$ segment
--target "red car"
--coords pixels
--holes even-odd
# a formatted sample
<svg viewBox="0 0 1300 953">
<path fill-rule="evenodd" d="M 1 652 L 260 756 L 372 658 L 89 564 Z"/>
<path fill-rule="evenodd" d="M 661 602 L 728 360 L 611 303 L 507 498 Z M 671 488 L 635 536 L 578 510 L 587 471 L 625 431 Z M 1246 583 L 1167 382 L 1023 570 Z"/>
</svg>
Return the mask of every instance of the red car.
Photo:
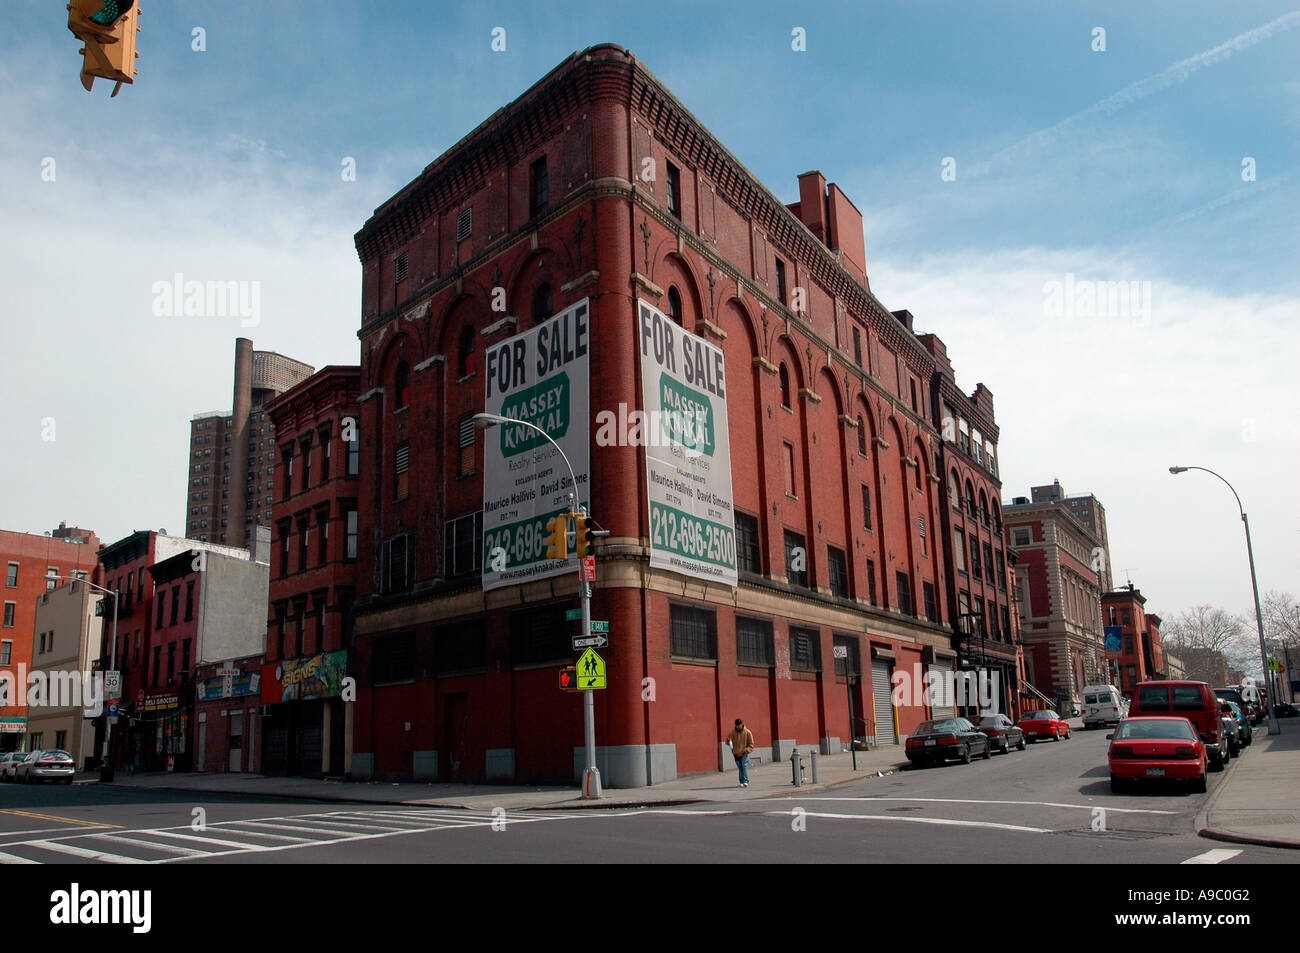
<svg viewBox="0 0 1300 953">
<path fill-rule="evenodd" d="M 1070 734 L 1070 725 L 1053 710 L 1040 710 L 1027 713 L 1023 715 L 1018 725 L 1024 733 L 1025 738 L 1031 743 L 1051 737 L 1055 740 L 1069 740 Z"/>
<path fill-rule="evenodd" d="M 1112 792 L 1118 793 L 1129 783 L 1139 780 L 1179 780 L 1191 782 L 1196 791 L 1205 792 L 1207 788 L 1208 757 L 1206 747 L 1192 723 L 1185 717 L 1138 717 L 1123 719 L 1111 736 L 1108 758 Z"/>
</svg>

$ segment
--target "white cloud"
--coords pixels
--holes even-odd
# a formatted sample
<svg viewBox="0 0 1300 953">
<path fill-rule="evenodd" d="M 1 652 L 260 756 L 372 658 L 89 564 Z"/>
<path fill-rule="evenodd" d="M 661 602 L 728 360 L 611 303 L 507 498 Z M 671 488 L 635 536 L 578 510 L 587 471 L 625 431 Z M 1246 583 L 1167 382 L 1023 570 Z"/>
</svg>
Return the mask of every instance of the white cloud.
<svg viewBox="0 0 1300 953">
<path fill-rule="evenodd" d="M 1300 456 L 1300 426 L 1295 419 L 1294 320 L 1300 301 L 1268 295 L 1230 297 L 1175 283 L 1138 260 L 1113 260 L 1097 252 L 1026 250 L 899 263 L 880 257 L 873 266 L 872 289 L 891 307 L 912 310 L 919 331 L 933 330 L 945 341 L 962 389 L 969 393 L 982 380 L 994 393 L 1001 437 L 999 450 L 1004 499 L 1027 494 L 1029 487 L 1059 478 L 1068 492 L 1094 492 L 1106 508 L 1116 574 L 1129 567 L 1151 610 L 1166 613 L 1206 600 L 1242 612 L 1252 605 L 1244 542 L 1234 502 L 1228 490 L 1206 474 L 1169 475 L 1170 465 L 1199 465 L 1218 471 L 1234 484 L 1250 515 L 1261 588 L 1295 588 L 1299 518 L 1288 490 Z M 1077 281 L 1150 281 L 1152 306 L 1147 320 L 1114 315 L 1058 318 L 1045 313 L 1043 287 L 1050 281 L 1065 283 L 1067 273 Z"/>
</svg>

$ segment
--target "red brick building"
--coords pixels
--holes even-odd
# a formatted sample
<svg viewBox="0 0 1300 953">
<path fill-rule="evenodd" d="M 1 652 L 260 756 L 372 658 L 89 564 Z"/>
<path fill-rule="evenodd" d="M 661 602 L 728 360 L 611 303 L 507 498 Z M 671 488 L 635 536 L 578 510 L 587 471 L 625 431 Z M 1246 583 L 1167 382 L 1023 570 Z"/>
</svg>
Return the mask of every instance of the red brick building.
<svg viewBox="0 0 1300 953">
<path fill-rule="evenodd" d="M 195 670 L 194 691 L 194 711 L 195 733 L 193 767 L 195 771 L 219 773 L 261 772 L 261 748 L 253 734 L 260 717 L 263 653 L 241 658 L 198 665 Z"/>
<path fill-rule="evenodd" d="M 268 403 L 265 410 L 277 436 L 278 465 L 272 513 L 277 543 L 272 556 L 267 650 L 261 683 L 262 703 L 267 706 L 263 726 L 263 770 L 269 773 L 343 775 L 350 770 L 353 701 L 345 701 L 341 679 L 348 677 L 353 641 L 353 606 L 357 588 L 358 506 L 361 449 L 358 436 L 360 367 L 332 365 L 324 368 Z"/>
<path fill-rule="evenodd" d="M 1101 602 L 1104 626 L 1119 628 L 1120 648 L 1113 651 L 1107 648 L 1105 653 L 1113 684 L 1120 688 L 1123 693 L 1130 694 L 1137 683 L 1145 680 L 1170 678 L 1160 638 L 1161 617 L 1145 611 L 1145 597 L 1130 582 L 1126 587 L 1101 594 Z"/>
<path fill-rule="evenodd" d="M 1065 715 L 1081 704 L 1083 686 L 1106 681 L 1102 642 L 1100 593 L 1093 555 L 1100 545 L 1100 540 L 1059 499 L 1036 503 L 1019 496 L 1003 511 L 1006 545 L 1016 552 L 1019 613 L 1027 677 L 1031 695 L 1040 693 Z"/>
<path fill-rule="evenodd" d="M 0 599 L 0 672 L 10 673 L 4 681 L 14 687 L 13 703 L 18 700 L 19 664 L 31 668 L 37 601 L 40 596 L 63 582 L 46 579 L 47 575 L 76 576 L 103 584 L 95 574 L 98 539 L 92 532 L 68 528 L 62 523 L 59 529 L 43 535 L 0 530 L 0 563 L 5 573 Z M 0 751 L 23 750 L 26 733 L 27 710 L 25 705 L 0 705 Z"/>
<path fill-rule="evenodd" d="M 1018 628 L 1013 624 L 1011 575 L 1003 533 L 1000 480 L 997 466 L 999 429 L 995 420 L 992 392 L 981 382 L 969 396 L 960 390 L 944 342 L 932 333 L 920 336 L 935 360 L 935 369 L 930 386 L 930 412 L 941 437 L 935 471 L 944 483 L 939 533 L 946 566 L 948 613 L 958 642 L 960 668 L 990 671 L 996 678 L 996 709 L 1017 718 L 1022 664 Z M 966 706 L 969 713 L 977 713 L 975 706 Z"/>
<path fill-rule="evenodd" d="M 581 482 L 594 519 L 610 533 L 598 543 L 594 617 L 611 622 L 610 689 L 596 693 L 597 762 L 607 785 L 629 786 L 733 766 L 722 744 L 735 716 L 745 717 L 765 760 L 813 745 L 837 752 L 850 734 L 844 670 L 865 675 L 854 688 L 855 737 L 893 744 L 932 711 L 913 691 L 891 700 L 891 675 L 921 676 L 929 666 L 951 669 L 955 653 L 944 542 L 944 489 L 934 387 L 937 358 L 913 330 L 911 314 L 887 310 L 869 291 L 861 215 L 839 188 L 814 171 L 799 176 L 799 202 L 784 206 L 628 51 L 606 44 L 573 55 L 466 137 L 377 210 L 355 238 L 363 269 L 356 673 L 358 686 L 351 774 L 572 781 L 582 754 L 581 699 L 557 690 L 557 670 L 575 659 L 564 611 L 577 605 L 572 574 L 483 590 L 484 445 L 471 417 L 485 408 L 485 358 L 508 339 L 571 307 L 588 308 L 591 415 L 642 406 L 639 323 L 648 306 L 722 351 L 717 384 L 725 379 L 738 581 L 735 586 L 653 566 L 645 450 L 633 445 L 591 446 L 589 482 Z M 997 581 L 984 597 L 1003 626 Z M 981 542 L 993 540 L 991 522 L 970 528 Z"/>
</svg>

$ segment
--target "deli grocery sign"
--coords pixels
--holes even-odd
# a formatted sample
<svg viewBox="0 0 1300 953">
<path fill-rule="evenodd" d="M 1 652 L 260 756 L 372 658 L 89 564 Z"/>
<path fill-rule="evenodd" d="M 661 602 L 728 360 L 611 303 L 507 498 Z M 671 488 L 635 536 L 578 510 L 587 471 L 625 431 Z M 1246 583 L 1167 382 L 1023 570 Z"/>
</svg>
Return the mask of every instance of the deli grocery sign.
<svg viewBox="0 0 1300 953">
<path fill-rule="evenodd" d="M 724 354 L 719 347 L 684 329 L 645 301 L 638 300 L 638 327 L 643 405 L 648 416 L 663 422 L 652 430 L 658 438 L 647 440 L 646 452 L 651 566 L 710 581 L 737 585 L 737 571 Z"/>
<path fill-rule="evenodd" d="M 487 348 L 485 355 L 485 411 L 536 425 L 557 442 L 572 465 L 576 477 L 579 503 L 589 501 L 590 414 L 589 399 L 590 299 L 583 299 L 533 328 Z M 484 590 L 577 571 L 575 554 L 567 560 L 546 559 L 546 524 L 553 516 L 569 510 L 571 487 L 568 467 L 552 444 L 531 428 L 503 423 L 486 432 L 483 517 L 482 576 Z"/>
</svg>

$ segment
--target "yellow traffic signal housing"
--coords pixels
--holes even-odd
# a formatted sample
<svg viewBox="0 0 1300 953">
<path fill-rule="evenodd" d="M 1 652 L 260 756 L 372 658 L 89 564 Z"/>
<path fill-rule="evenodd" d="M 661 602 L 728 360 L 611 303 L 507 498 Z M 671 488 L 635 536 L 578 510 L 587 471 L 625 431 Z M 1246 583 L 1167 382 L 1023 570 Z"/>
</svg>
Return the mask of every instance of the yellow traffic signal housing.
<svg viewBox="0 0 1300 953">
<path fill-rule="evenodd" d="M 81 75 L 83 87 L 90 91 L 95 77 L 111 80 L 116 83 L 112 95 L 116 96 L 123 83 L 133 83 L 136 74 L 135 61 L 138 56 L 136 49 L 136 38 L 140 8 L 136 3 L 130 3 L 128 10 L 108 26 L 91 19 L 105 11 L 110 16 L 119 9 L 129 6 L 125 0 L 71 0 L 67 5 L 69 30 L 85 44 L 81 52 L 83 59 Z"/>
<path fill-rule="evenodd" d="M 547 522 L 546 527 L 549 532 L 546 538 L 548 546 L 547 551 L 547 559 L 568 559 L 568 514 L 562 513 L 557 515 Z"/>
<path fill-rule="evenodd" d="M 575 524 L 575 552 L 578 557 L 582 558 L 588 555 L 590 547 L 590 530 L 587 525 L 588 517 L 582 513 L 573 513 Z"/>
</svg>

